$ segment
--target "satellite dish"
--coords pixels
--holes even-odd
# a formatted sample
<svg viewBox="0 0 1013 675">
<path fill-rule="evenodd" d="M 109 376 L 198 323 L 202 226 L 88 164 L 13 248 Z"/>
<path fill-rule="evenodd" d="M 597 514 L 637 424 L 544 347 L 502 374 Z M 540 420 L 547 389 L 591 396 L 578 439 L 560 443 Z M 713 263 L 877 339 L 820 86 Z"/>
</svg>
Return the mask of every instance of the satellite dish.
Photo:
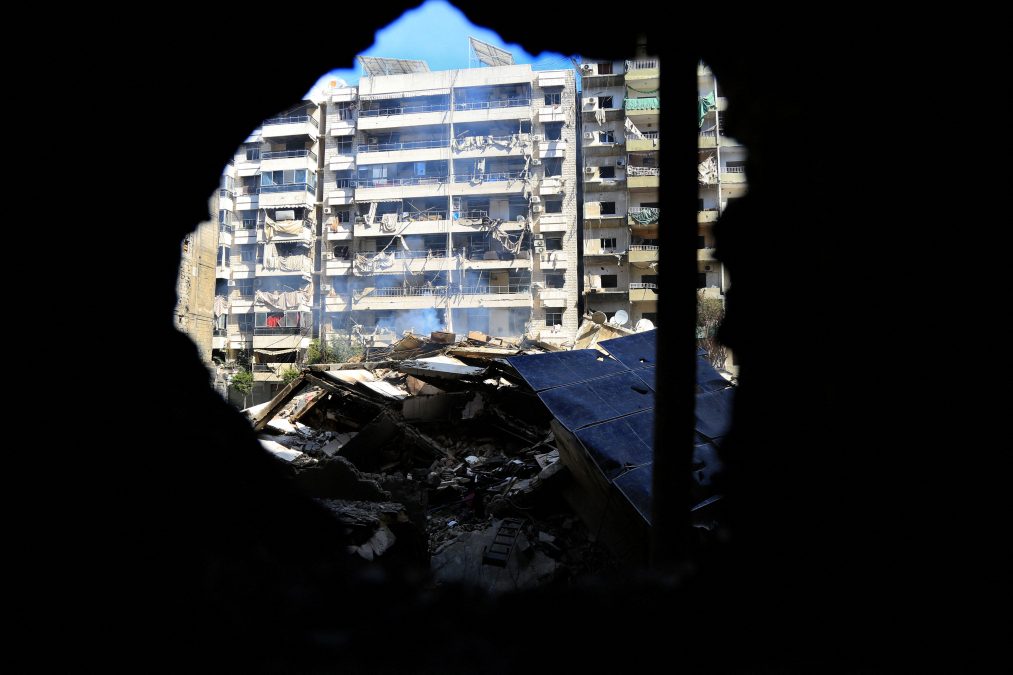
<svg viewBox="0 0 1013 675">
<path fill-rule="evenodd" d="M 592 322 L 598 325 L 602 325 L 606 322 L 607 318 L 603 312 L 599 311 L 595 311 L 592 315 Z"/>
<path fill-rule="evenodd" d="M 618 310 L 614 315 L 610 322 L 614 325 L 619 326 L 624 326 L 628 323 L 629 319 L 628 313 L 624 310 Z"/>
<path fill-rule="evenodd" d="M 654 329 L 655 327 L 652 321 L 645 318 L 641 318 L 635 326 L 635 332 L 641 332 Z"/>
</svg>

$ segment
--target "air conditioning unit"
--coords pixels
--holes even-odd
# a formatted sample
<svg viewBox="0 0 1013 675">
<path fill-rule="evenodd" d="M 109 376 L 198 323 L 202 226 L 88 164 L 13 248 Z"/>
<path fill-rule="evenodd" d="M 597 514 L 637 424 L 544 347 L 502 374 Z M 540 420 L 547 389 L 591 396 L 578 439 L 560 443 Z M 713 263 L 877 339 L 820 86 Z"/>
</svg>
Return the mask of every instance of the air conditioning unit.
<svg viewBox="0 0 1013 675">
<path fill-rule="evenodd" d="M 703 267 L 705 272 L 709 272 L 712 271 L 712 267 L 711 265 L 707 265 Z"/>
<path fill-rule="evenodd" d="M 530 199 L 530 203 L 535 204 L 537 204 L 541 202 L 541 200 L 540 196 L 531 196 Z"/>
<path fill-rule="evenodd" d="M 333 258 L 333 252 L 329 251 L 325 251 L 324 253 L 323 251 L 323 257 L 325 260 L 329 260 Z"/>
<path fill-rule="evenodd" d="M 327 206 L 326 205 L 323 209 L 323 213 L 326 215 L 331 215 L 332 211 L 331 207 Z"/>
<path fill-rule="evenodd" d="M 541 160 L 537 158 L 533 158 L 531 161 L 531 165 L 534 166 L 539 166 L 543 163 L 542 162 Z"/>
<path fill-rule="evenodd" d="M 584 170 L 585 170 L 585 173 L 589 174 L 593 174 L 594 172 L 594 167 L 592 166 L 586 166 Z"/>
<path fill-rule="evenodd" d="M 589 74 L 593 72 L 593 68 L 591 64 L 583 64 L 581 67 L 582 72 Z"/>
<path fill-rule="evenodd" d="M 626 160 L 624 159 L 617 159 L 616 162 L 616 166 L 619 167 L 625 167 L 626 165 Z"/>
<path fill-rule="evenodd" d="M 321 284 L 320 286 L 320 290 L 323 291 L 330 291 L 332 285 L 328 284 Z"/>
<path fill-rule="evenodd" d="M 538 213 L 542 212 L 543 208 L 540 204 L 535 204 L 530 208 L 532 208 L 532 212 L 537 213 Z"/>
<path fill-rule="evenodd" d="M 531 136 L 531 140 L 535 142 L 539 142 L 544 140 L 544 135 L 540 134 L 534 134 Z"/>
<path fill-rule="evenodd" d="M 583 138 L 588 141 L 593 141 L 596 135 L 592 132 L 585 132 Z"/>
<path fill-rule="evenodd" d="M 582 99 L 583 106 L 588 110 L 592 110 L 597 109 L 598 99 L 594 97 L 586 97 Z"/>
</svg>

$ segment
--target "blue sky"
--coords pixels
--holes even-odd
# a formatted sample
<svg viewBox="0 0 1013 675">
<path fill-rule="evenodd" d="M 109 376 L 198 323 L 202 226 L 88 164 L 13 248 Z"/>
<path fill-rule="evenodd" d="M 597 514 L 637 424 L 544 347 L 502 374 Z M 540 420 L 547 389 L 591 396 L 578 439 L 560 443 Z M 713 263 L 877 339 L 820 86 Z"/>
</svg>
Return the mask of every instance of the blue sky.
<svg viewBox="0 0 1013 675">
<path fill-rule="evenodd" d="M 546 51 L 536 56 L 529 54 L 517 45 L 505 43 L 493 30 L 473 24 L 456 8 L 444 0 L 430 0 L 418 8 L 407 12 L 392 24 L 377 32 L 374 44 L 362 53 L 369 56 L 424 60 L 432 71 L 465 68 L 469 65 L 469 35 L 513 53 L 515 64 L 531 64 L 535 70 L 572 67 L 572 62 L 564 55 Z M 353 68 L 338 68 L 322 76 L 310 91 L 336 77 L 351 85 L 357 84 L 363 73 L 357 59 Z"/>
</svg>

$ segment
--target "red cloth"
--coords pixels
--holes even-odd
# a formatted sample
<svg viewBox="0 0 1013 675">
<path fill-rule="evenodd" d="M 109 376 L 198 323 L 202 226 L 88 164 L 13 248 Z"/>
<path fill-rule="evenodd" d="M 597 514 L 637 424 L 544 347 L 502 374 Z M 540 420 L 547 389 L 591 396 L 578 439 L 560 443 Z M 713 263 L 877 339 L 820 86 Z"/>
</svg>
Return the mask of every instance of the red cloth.
<svg viewBox="0 0 1013 675">
<path fill-rule="evenodd" d="M 283 315 L 269 314 L 267 318 L 267 327 L 280 327 L 282 321 Z"/>
</svg>

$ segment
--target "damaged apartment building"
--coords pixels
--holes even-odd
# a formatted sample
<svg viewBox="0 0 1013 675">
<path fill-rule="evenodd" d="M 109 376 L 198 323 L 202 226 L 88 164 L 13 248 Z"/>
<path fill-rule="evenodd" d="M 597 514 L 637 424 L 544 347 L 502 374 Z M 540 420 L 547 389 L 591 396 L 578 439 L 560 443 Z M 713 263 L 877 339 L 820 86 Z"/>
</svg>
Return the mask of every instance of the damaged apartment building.
<svg viewBox="0 0 1013 675">
<path fill-rule="evenodd" d="M 601 311 L 612 321 L 632 325 L 644 320 L 657 324 L 658 267 L 661 223 L 658 192 L 660 184 L 660 65 L 658 59 L 643 55 L 631 60 L 581 63 L 581 79 L 583 214 L 583 289 L 586 311 Z M 698 69 L 700 137 L 699 141 L 698 274 L 697 286 L 703 296 L 723 300 L 729 281 L 723 266 L 714 256 L 715 239 L 712 227 L 729 202 L 745 194 L 745 149 L 734 139 L 723 134 L 722 114 L 727 104 L 710 69 L 701 64 Z"/>
<path fill-rule="evenodd" d="M 476 42 L 483 67 L 431 72 L 425 62 L 359 57 L 365 73 L 357 87 L 335 81 L 320 101 L 306 101 L 257 128 L 224 171 L 220 200 L 215 355 L 229 362 L 244 350 L 251 354 L 257 401 L 278 390 L 286 371 L 315 339 L 337 337 L 377 347 L 393 343 L 407 330 L 464 333 L 474 331 L 505 337 L 533 336 L 551 343 L 572 340 L 578 327 L 577 126 L 573 70 L 533 71 L 530 65 L 514 65 L 509 54 Z"/>
</svg>

